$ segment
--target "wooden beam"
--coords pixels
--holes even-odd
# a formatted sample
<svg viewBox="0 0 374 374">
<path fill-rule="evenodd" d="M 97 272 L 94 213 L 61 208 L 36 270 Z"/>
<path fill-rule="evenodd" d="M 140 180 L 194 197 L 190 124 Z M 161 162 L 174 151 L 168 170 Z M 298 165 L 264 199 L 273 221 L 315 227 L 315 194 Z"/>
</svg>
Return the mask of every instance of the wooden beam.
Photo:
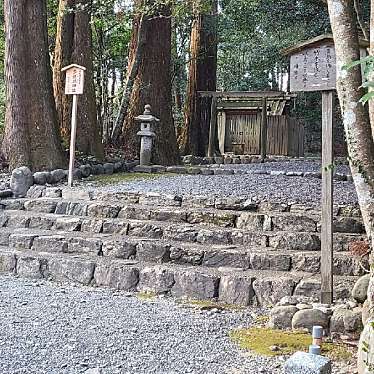
<svg viewBox="0 0 374 374">
<path fill-rule="evenodd" d="M 285 98 L 291 98 L 296 97 L 296 95 L 278 91 L 246 91 L 230 92 L 224 91 L 220 92 L 212 91 L 198 91 L 198 94 L 202 97 L 215 97 L 219 98 L 224 97 L 239 97 L 237 98 L 246 97 L 260 98 L 265 97 L 270 98 L 274 97 Z"/>
<path fill-rule="evenodd" d="M 322 93 L 322 203 L 321 232 L 321 303 L 327 304 L 331 304 L 333 300 L 333 118 L 334 96 L 334 91 L 326 91 Z"/>
<path fill-rule="evenodd" d="M 261 145 L 260 149 L 261 155 L 261 160 L 264 161 L 266 157 L 267 149 L 267 127 L 268 123 L 267 108 L 267 99 L 264 97 L 262 101 L 262 107 L 261 128 Z"/>
<path fill-rule="evenodd" d="M 217 119 L 217 98 L 212 96 L 211 109 L 210 127 L 209 134 L 208 157 L 214 157 L 216 140 Z"/>
</svg>

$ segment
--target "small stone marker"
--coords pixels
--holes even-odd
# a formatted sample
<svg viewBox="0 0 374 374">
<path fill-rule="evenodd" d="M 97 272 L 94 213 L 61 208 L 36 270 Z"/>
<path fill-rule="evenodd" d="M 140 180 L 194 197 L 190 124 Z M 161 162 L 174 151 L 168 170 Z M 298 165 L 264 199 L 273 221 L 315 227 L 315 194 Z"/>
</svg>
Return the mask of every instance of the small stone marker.
<svg viewBox="0 0 374 374">
<path fill-rule="evenodd" d="M 323 356 L 302 352 L 297 352 L 293 355 L 286 361 L 284 374 L 332 374 L 332 369 L 331 360 Z"/>
</svg>

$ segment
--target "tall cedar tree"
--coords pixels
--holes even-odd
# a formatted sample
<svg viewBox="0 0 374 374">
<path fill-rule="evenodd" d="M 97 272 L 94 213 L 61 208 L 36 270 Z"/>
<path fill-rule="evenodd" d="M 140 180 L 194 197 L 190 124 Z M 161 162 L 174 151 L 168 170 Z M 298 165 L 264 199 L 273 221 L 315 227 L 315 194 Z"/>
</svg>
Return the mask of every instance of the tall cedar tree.
<svg viewBox="0 0 374 374">
<path fill-rule="evenodd" d="M 193 22 L 191 34 L 189 73 L 185 111 L 185 122 L 181 140 L 180 141 L 183 154 L 191 154 L 205 157 L 209 139 L 209 128 L 206 126 L 201 126 L 205 123 L 209 123 L 209 121 L 200 121 L 200 103 L 198 95 L 198 91 L 216 91 L 217 81 L 217 12 L 217 0 L 211 0 L 210 8 L 209 12 L 198 10 L 195 11 L 196 16 Z"/>
<path fill-rule="evenodd" d="M 156 136 L 152 159 L 153 163 L 170 165 L 179 163 L 179 154 L 177 145 L 172 112 L 171 67 L 171 15 L 170 8 L 166 6 L 157 6 L 153 1 L 147 0 L 147 7 L 153 6 L 152 14 L 145 14 L 136 16 L 138 20 L 142 19 L 141 32 L 146 33 L 140 38 L 138 34 L 140 21 L 133 22 L 132 38 L 130 44 L 129 61 L 135 62 L 137 54 L 137 40 L 144 40 L 144 49 L 140 59 L 136 77 L 133 85 L 126 117 L 123 124 L 122 133 L 122 139 L 127 154 L 134 157 L 138 154 L 139 146 L 139 140 L 136 134 L 139 130 L 139 125 L 135 123 L 134 117 L 143 112 L 145 104 L 150 104 L 154 115 L 160 119 L 160 123 L 156 127 Z"/>
<path fill-rule="evenodd" d="M 372 249 L 373 248 L 374 238 L 374 146 L 372 130 L 370 123 L 368 109 L 359 101 L 365 92 L 361 86 L 362 82 L 361 69 L 359 65 L 348 71 L 345 66 L 353 61 L 359 60 L 360 56 L 359 50 L 358 35 L 353 4 L 352 0 L 328 0 L 328 5 L 332 29 L 335 43 L 337 71 L 337 89 L 342 113 L 350 160 L 350 166 L 366 231 Z M 374 337 L 372 319 L 374 315 L 373 311 L 374 303 L 374 269 L 371 265 L 371 277 L 368 291 L 369 311 L 369 320 L 361 337 L 360 349 L 358 362 L 360 374 L 371 373 L 374 369 Z M 365 364 L 368 358 L 370 362 Z"/>
<path fill-rule="evenodd" d="M 12 168 L 25 164 L 35 170 L 56 168 L 64 166 L 66 160 L 62 148 L 58 131 L 57 115 L 53 98 L 52 79 L 48 49 L 46 0 L 5 0 L 4 7 L 6 44 L 5 59 L 6 91 L 6 119 L 4 139 L 2 145 L 2 149 Z"/>
<path fill-rule="evenodd" d="M 56 44 L 54 58 L 54 66 L 53 70 L 54 76 L 53 82 L 55 99 L 60 125 L 60 131 L 64 141 L 68 144 L 70 136 L 72 97 L 64 95 L 65 73 L 60 72 L 62 68 L 72 63 L 75 63 L 86 67 L 84 93 L 78 99 L 77 135 L 76 146 L 77 150 L 88 155 L 93 155 L 99 158 L 103 158 L 103 148 L 100 131 L 97 119 L 97 112 L 93 73 L 94 68 L 93 65 L 92 42 L 91 17 L 90 11 L 91 7 L 91 0 L 60 0 L 57 24 Z"/>
</svg>

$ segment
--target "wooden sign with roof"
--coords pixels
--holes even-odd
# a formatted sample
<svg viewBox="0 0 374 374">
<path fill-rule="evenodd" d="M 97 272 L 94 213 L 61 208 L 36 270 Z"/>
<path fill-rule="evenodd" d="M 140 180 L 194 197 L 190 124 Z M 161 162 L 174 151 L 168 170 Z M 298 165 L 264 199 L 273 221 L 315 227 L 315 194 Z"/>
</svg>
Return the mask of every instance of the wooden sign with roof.
<svg viewBox="0 0 374 374">
<path fill-rule="evenodd" d="M 283 50 L 283 54 L 290 56 L 290 91 L 293 92 L 336 90 L 336 57 L 333 36 L 330 34 L 324 34 L 291 47 Z M 370 45 L 366 40 L 360 39 L 361 57 L 366 56 L 366 48 Z"/>
<path fill-rule="evenodd" d="M 84 73 L 86 69 L 85 67 L 76 64 L 72 64 L 62 69 L 62 72 L 66 71 L 65 92 L 66 95 L 79 95 L 83 94 L 84 84 Z"/>
</svg>

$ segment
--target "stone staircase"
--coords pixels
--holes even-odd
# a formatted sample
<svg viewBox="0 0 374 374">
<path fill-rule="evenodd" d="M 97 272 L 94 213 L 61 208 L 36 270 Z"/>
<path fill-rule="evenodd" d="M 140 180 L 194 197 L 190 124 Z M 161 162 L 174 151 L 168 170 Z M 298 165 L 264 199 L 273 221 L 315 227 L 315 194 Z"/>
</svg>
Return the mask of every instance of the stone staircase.
<svg viewBox="0 0 374 374">
<path fill-rule="evenodd" d="M 12 272 L 24 277 L 45 278 L 57 281 L 110 287 L 127 291 L 170 293 L 174 296 L 196 299 L 217 299 L 223 303 L 248 305 L 254 302 L 264 305 L 273 305 L 284 296 L 301 295 L 318 297 L 320 285 L 319 273 L 320 269 L 320 212 L 314 207 L 297 204 L 257 203 L 244 199 L 168 196 L 159 194 L 119 193 L 102 193 L 35 186 L 29 191 L 28 197 L 21 199 L 5 199 L 0 201 L 0 272 Z M 334 250 L 335 298 L 340 299 L 348 298 L 354 283 L 364 271 L 359 261 L 348 252 L 350 243 L 366 239 L 358 207 L 354 206 L 335 207 L 334 230 Z"/>
</svg>

